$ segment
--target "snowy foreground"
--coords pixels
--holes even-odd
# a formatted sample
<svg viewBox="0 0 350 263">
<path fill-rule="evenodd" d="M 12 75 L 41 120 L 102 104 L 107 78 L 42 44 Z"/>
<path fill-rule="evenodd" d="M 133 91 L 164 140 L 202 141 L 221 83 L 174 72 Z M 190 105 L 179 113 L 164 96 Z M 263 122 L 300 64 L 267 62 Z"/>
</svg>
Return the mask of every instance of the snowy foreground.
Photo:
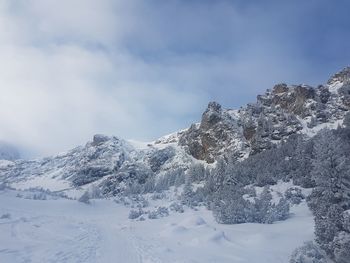
<svg viewBox="0 0 350 263">
<path fill-rule="evenodd" d="M 217 224 L 214 220 L 210 211 L 203 208 L 196 211 L 188 209 L 183 213 L 171 213 L 169 217 L 154 220 L 136 221 L 128 219 L 129 209 L 110 200 L 93 200 L 90 205 L 67 199 L 49 200 L 33 200 L 16 197 L 16 191 L 0 191 L 0 262 L 116 262 L 127 263 L 142 262 L 146 263 L 171 262 L 216 262 L 279 263 L 288 262 L 292 251 L 306 241 L 313 239 L 313 218 L 304 202 L 297 206 L 292 208 L 292 214 L 290 219 L 270 225 L 256 224 L 224 225 Z"/>
</svg>

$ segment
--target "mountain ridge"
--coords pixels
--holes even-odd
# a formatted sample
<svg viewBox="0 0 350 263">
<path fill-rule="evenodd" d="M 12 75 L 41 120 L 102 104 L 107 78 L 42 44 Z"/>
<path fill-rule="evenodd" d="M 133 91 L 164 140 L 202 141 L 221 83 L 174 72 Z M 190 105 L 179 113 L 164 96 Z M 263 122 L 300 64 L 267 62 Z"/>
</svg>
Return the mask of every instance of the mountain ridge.
<svg viewBox="0 0 350 263">
<path fill-rule="evenodd" d="M 313 134 L 312 129 L 318 126 L 329 126 L 333 128 L 340 124 L 343 117 L 350 108 L 350 66 L 331 76 L 326 85 L 320 85 L 316 88 L 304 84 L 298 85 L 288 85 L 284 83 L 275 85 L 272 90 L 268 90 L 262 95 L 257 95 L 257 101 L 237 110 L 229 109 L 222 109 L 221 105 L 216 102 L 210 102 L 203 114 L 200 124 L 194 124 L 189 128 L 177 134 L 179 138 L 172 140 L 185 148 L 189 153 L 197 159 L 204 160 L 211 163 L 225 154 L 224 147 L 231 151 L 236 149 L 238 157 L 242 158 L 269 148 L 273 146 L 272 142 L 276 142 L 286 138 L 292 134 L 298 133 Z"/>
<path fill-rule="evenodd" d="M 288 85 L 283 83 L 275 85 L 271 90 L 267 90 L 263 95 L 258 95 L 255 103 L 251 103 L 239 109 L 223 109 L 218 102 L 210 102 L 203 114 L 200 122 L 193 124 L 188 128 L 163 137 L 150 143 L 143 143 L 141 148 L 135 142 L 124 140 L 114 136 L 96 135 L 84 146 L 80 146 L 60 155 L 30 161 L 22 160 L 15 161 L 0 165 L 0 176 L 13 187 L 46 187 L 39 178 L 49 178 L 54 181 L 65 181 L 56 191 L 67 189 L 86 187 L 91 184 L 98 184 L 104 188 L 106 195 L 119 193 L 126 184 L 131 184 L 134 179 L 145 181 L 151 173 L 159 177 L 166 173 L 175 169 L 186 171 L 194 164 L 199 163 L 206 166 L 214 163 L 228 154 L 236 156 L 237 160 L 241 160 L 267 149 L 274 147 L 294 134 L 304 134 L 311 137 L 323 128 L 335 128 L 342 123 L 344 117 L 350 109 L 350 68 L 346 67 L 331 77 L 326 84 L 313 87 L 306 85 Z"/>
</svg>

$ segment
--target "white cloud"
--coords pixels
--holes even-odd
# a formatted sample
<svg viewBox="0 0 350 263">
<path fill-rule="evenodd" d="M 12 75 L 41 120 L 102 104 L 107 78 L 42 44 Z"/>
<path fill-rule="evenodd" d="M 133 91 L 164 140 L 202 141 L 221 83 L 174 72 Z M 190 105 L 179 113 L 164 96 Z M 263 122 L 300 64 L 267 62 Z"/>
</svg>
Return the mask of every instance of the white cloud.
<svg viewBox="0 0 350 263">
<path fill-rule="evenodd" d="M 190 1 L 154 1 L 72 0 L 0 0 L 0 139 L 19 145 L 34 155 L 52 154 L 85 143 L 95 133 L 115 134 L 122 137 L 149 140 L 168 132 L 185 127 L 192 121 L 197 121 L 208 100 L 216 99 L 228 106 L 238 106 L 254 98 L 255 94 L 264 90 L 277 81 L 292 81 L 310 73 L 307 63 L 300 57 L 299 50 L 284 39 L 279 43 L 279 37 L 285 37 L 285 33 L 281 28 L 273 26 L 274 18 L 267 19 L 268 14 L 259 9 L 240 9 L 225 1 L 212 2 Z"/>
</svg>

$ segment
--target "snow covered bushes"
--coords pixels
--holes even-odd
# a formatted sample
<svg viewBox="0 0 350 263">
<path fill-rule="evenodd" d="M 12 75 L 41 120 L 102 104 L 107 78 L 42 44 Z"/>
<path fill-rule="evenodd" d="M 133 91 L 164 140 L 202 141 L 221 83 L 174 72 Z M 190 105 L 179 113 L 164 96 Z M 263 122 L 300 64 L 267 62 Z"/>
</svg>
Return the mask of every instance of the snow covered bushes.
<svg viewBox="0 0 350 263">
<path fill-rule="evenodd" d="M 225 191 L 220 191 L 213 201 L 211 205 L 215 219 L 220 223 L 229 224 L 233 224 L 251 222 L 253 221 L 253 217 L 252 212 L 253 208 L 253 204 L 243 198 L 243 194 L 241 189 L 235 189 L 235 192 L 228 189 Z M 230 197 L 227 196 L 229 193 Z"/>
<path fill-rule="evenodd" d="M 185 183 L 185 172 L 182 168 L 178 168 L 176 169 L 170 170 L 166 172 L 156 180 L 155 179 L 155 183 L 153 191 L 159 192 L 170 189 L 168 188 L 172 186 L 177 186 L 177 187 Z"/>
<path fill-rule="evenodd" d="M 188 170 L 187 172 L 187 176 L 191 182 L 200 182 L 206 179 L 205 176 L 206 176 L 206 172 L 205 167 L 201 164 L 196 163 L 192 165 L 191 165 Z"/>
<path fill-rule="evenodd" d="M 283 142 L 278 146 L 250 156 L 247 159 L 237 162 L 235 153 L 227 154 L 226 158 L 218 160 L 216 168 L 212 172 L 207 180 L 214 192 L 220 185 L 227 184 L 247 185 L 251 184 L 262 187 L 266 185 L 275 185 L 279 180 L 286 181 L 292 180 L 296 184 L 306 188 L 314 186 L 310 172 L 312 168 L 312 151 L 313 145 L 304 139 L 302 135 L 293 135 L 288 138 L 287 141 Z"/>
<path fill-rule="evenodd" d="M 256 197 L 247 191 L 246 185 L 259 186 L 265 186 L 272 185 L 281 180 L 286 181 L 292 180 L 295 184 L 303 187 L 314 188 L 308 199 L 309 206 L 315 217 L 315 227 L 316 241 L 332 260 L 338 263 L 349 263 L 350 253 L 350 221 L 349 217 L 350 205 L 350 129 L 348 127 L 335 130 L 326 130 L 321 132 L 316 136 L 307 140 L 299 136 L 292 136 L 278 147 L 270 149 L 252 156 L 242 162 L 236 162 L 233 155 L 218 161 L 216 167 L 209 175 L 203 188 L 206 194 L 208 205 L 213 211 L 214 215 L 218 222 L 230 224 L 248 222 L 271 223 L 277 220 L 283 220 L 287 218 L 289 213 L 289 203 L 298 204 L 305 198 L 298 187 L 286 191 L 285 198 L 280 199 L 279 203 L 273 203 L 271 195 L 266 186 L 262 193 Z M 315 256 L 315 260 L 309 262 L 318 262 L 317 250 L 309 244 L 302 249 Z M 293 262 L 308 262 L 306 257 L 300 256 Z"/>
<path fill-rule="evenodd" d="M 104 196 L 114 196 L 121 195 L 140 194 L 145 193 L 146 189 L 150 192 L 154 191 L 154 175 L 153 171 L 141 163 L 134 163 L 124 162 L 118 171 L 112 175 L 107 177 L 99 186 L 101 190 L 101 194 Z"/>
<path fill-rule="evenodd" d="M 288 189 L 287 189 L 285 193 L 285 198 L 292 204 L 300 204 L 305 198 L 305 197 L 302 192 L 300 188 L 293 187 Z"/>
<path fill-rule="evenodd" d="M 128 219 L 138 219 L 142 217 L 144 221 L 144 218 L 141 216 L 149 214 L 148 215 L 148 218 L 151 219 L 156 219 L 169 216 L 169 211 L 167 207 L 158 207 L 154 210 L 148 211 L 146 211 L 140 208 L 138 209 L 133 209 L 129 211 Z"/>
<path fill-rule="evenodd" d="M 268 187 L 265 187 L 262 193 L 251 201 L 244 198 L 245 194 L 244 189 L 236 187 L 229 187 L 216 196 L 212 205 L 213 212 L 215 217 L 218 222 L 227 224 L 248 223 L 248 222 L 255 223 L 265 223 L 270 224 L 276 221 L 288 219 L 289 211 L 289 204 L 285 198 L 281 198 L 279 202 L 275 205 L 272 201 L 272 196 Z"/>
<path fill-rule="evenodd" d="M 47 198 L 47 197 L 45 193 L 40 192 L 38 193 L 34 193 L 33 195 L 33 199 L 36 200 L 46 200 Z"/>
<path fill-rule="evenodd" d="M 173 202 L 169 207 L 170 210 L 175 212 L 182 213 L 184 212 L 184 209 L 182 205 L 178 203 L 174 202 Z"/>
<path fill-rule="evenodd" d="M 130 210 L 128 218 L 130 219 L 134 219 L 138 218 L 144 214 L 145 212 L 141 209 L 137 209 L 139 210 Z"/>
<path fill-rule="evenodd" d="M 151 219 L 157 219 L 163 217 L 169 216 L 169 213 L 168 208 L 164 207 L 158 207 L 156 210 L 152 211 L 151 210 L 148 214 L 148 218 Z"/>
<path fill-rule="evenodd" d="M 311 242 L 307 242 L 301 247 L 296 249 L 292 254 L 290 261 L 290 263 L 326 263 L 330 262 L 328 261 L 324 251 L 321 250 L 317 245 L 310 241 Z"/>
<path fill-rule="evenodd" d="M 340 231 L 342 232 L 337 233 L 335 237 L 333 242 L 334 244 L 334 258 L 337 263 L 348 263 L 350 260 L 350 237 L 349 232 L 345 231 Z"/>
<path fill-rule="evenodd" d="M 89 189 L 86 190 L 83 194 L 78 200 L 78 201 L 86 204 L 90 204 L 90 199 L 94 199 L 102 197 L 101 196 L 101 192 L 99 187 L 95 185 L 91 185 Z"/>
</svg>

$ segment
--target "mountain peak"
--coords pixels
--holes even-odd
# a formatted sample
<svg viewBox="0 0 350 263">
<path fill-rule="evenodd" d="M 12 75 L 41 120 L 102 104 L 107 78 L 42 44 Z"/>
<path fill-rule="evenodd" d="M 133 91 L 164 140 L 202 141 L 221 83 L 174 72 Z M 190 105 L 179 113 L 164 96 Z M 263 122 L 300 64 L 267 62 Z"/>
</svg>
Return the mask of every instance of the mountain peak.
<svg viewBox="0 0 350 263">
<path fill-rule="evenodd" d="M 332 85 L 338 82 L 345 84 L 346 83 L 350 83 L 350 66 L 347 66 L 340 71 L 334 74 L 327 82 L 328 85 Z"/>
<path fill-rule="evenodd" d="M 108 141 L 109 139 L 110 141 L 110 137 L 102 134 L 96 134 L 93 136 L 93 140 L 92 144 L 94 145 L 98 145 L 103 144 L 103 143 Z"/>
<path fill-rule="evenodd" d="M 207 111 L 211 111 L 220 112 L 222 108 L 222 107 L 218 102 L 212 101 L 210 102 L 209 103 L 207 109 Z"/>
</svg>

